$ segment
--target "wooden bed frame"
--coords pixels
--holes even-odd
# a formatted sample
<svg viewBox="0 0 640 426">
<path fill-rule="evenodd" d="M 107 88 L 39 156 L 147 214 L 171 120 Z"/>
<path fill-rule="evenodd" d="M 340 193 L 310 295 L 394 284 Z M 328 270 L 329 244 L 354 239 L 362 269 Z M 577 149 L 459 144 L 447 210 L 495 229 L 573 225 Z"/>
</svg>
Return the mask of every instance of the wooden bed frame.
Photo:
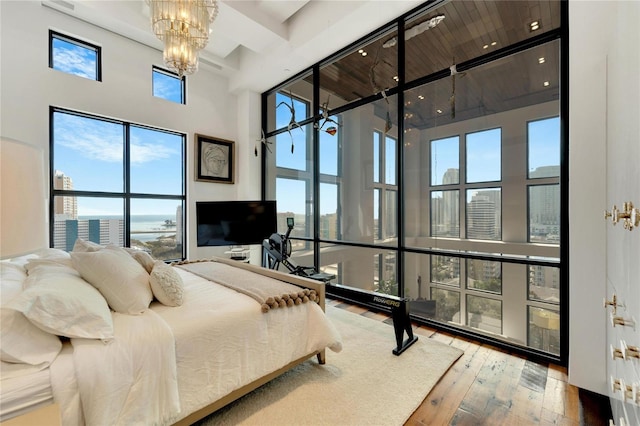
<svg viewBox="0 0 640 426">
<path fill-rule="evenodd" d="M 326 349 L 311 353 L 289 363 L 281 368 L 266 375 L 233 391 L 227 395 L 205 407 L 192 413 L 175 423 L 176 426 L 187 426 L 213 413 L 223 407 L 247 394 L 277 377 L 287 371 L 314 356 L 317 356 L 318 362 L 323 365 L 326 361 Z M 215 261 L 237 267 L 292 284 L 309 289 L 315 290 L 319 298 L 318 303 L 323 311 L 325 310 L 325 284 L 322 282 L 274 270 L 268 269 L 247 263 L 235 261 L 230 259 L 214 257 Z"/>
</svg>

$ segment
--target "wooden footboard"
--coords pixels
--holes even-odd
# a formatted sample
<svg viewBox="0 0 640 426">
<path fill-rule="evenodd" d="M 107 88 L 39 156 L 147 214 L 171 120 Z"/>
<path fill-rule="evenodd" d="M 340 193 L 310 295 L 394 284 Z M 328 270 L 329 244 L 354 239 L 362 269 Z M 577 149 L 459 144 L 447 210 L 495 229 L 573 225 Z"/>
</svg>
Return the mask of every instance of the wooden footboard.
<svg viewBox="0 0 640 426">
<path fill-rule="evenodd" d="M 234 391 L 220 399 L 178 421 L 175 425 L 185 426 L 190 425 L 199 420 L 213 413 L 223 407 L 247 394 L 277 377 L 285 372 L 307 360 L 315 355 L 320 364 L 324 364 L 326 359 L 326 350 L 323 350 L 312 353 L 293 361 L 279 369 L 264 376 Z M 325 308 L 325 284 L 322 282 L 265 268 L 250 264 L 236 261 L 224 258 L 214 258 L 215 261 L 254 272 L 295 285 L 305 288 L 315 290 L 319 298 L 318 304 L 324 312 Z"/>
</svg>

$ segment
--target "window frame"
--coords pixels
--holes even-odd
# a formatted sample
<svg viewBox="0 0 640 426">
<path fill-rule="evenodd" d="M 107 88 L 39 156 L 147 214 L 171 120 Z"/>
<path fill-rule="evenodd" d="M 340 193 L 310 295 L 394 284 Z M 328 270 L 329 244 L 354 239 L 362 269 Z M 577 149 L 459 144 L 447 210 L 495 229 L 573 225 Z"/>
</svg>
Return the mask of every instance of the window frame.
<svg viewBox="0 0 640 426">
<path fill-rule="evenodd" d="M 91 43 L 61 32 L 49 29 L 48 46 L 48 67 L 54 70 L 81 77 L 82 76 L 64 71 L 54 67 L 54 40 L 56 39 L 81 47 L 85 49 L 94 51 L 96 55 L 96 62 L 95 79 L 84 77 L 90 80 L 98 81 L 102 82 L 102 47 L 96 44 Z"/>
<path fill-rule="evenodd" d="M 131 209 L 132 201 L 139 200 L 172 200 L 179 201 L 182 205 L 182 239 L 181 258 L 176 260 L 184 260 L 186 256 L 186 250 L 188 237 L 186 223 L 188 210 L 187 203 L 187 185 L 186 166 L 187 134 L 165 130 L 142 124 L 121 120 L 117 120 L 95 114 L 86 113 L 50 105 L 49 112 L 50 141 L 49 146 L 50 153 L 49 160 L 50 173 L 49 178 L 50 192 L 49 201 L 49 233 L 50 247 L 54 247 L 56 222 L 55 217 L 55 202 L 57 197 L 92 198 L 123 200 L 123 247 L 131 247 Z M 67 190 L 54 188 L 55 172 L 55 139 L 54 135 L 55 123 L 54 117 L 56 113 L 67 114 L 85 118 L 119 124 L 123 126 L 123 186 L 122 191 Z M 181 194 L 145 193 L 135 193 L 130 190 L 130 181 L 131 177 L 129 156 L 131 140 L 130 130 L 133 126 L 154 131 L 180 136 L 182 140 L 181 152 L 182 156 L 181 164 L 182 168 L 181 173 L 182 177 Z"/>
<path fill-rule="evenodd" d="M 177 73 L 167 70 L 153 64 L 152 69 L 152 76 L 151 80 L 152 92 L 152 96 L 157 98 L 162 99 L 182 105 L 186 105 L 187 103 L 186 80 L 186 76 L 180 77 Z M 155 74 L 160 74 L 178 80 L 180 85 L 180 102 L 177 102 L 171 99 L 164 97 L 155 95 Z"/>
</svg>

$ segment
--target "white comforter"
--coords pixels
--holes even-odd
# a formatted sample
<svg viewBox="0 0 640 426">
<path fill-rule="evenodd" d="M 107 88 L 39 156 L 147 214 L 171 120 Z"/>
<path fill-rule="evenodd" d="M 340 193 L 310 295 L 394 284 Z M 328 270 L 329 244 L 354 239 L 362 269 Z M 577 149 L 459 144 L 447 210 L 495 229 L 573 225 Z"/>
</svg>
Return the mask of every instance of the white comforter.
<svg viewBox="0 0 640 426">
<path fill-rule="evenodd" d="M 277 309 L 265 314 L 254 299 L 213 283 L 176 267 L 185 284 L 184 304 L 179 307 L 167 307 L 154 301 L 150 310 L 142 316 L 114 315 L 115 340 L 108 344 L 93 340 L 72 339 L 74 350 L 74 365 L 76 381 L 86 425 L 126 424 L 131 425 L 170 424 L 215 401 L 235 390 L 309 353 L 328 347 L 336 352 L 341 349 L 341 337 L 316 303 L 308 303 L 285 309 Z M 78 413 L 77 394 L 66 386 L 57 386 L 53 383 L 54 399 L 60 403 L 65 426 L 82 422 L 83 415 Z M 58 366 L 53 365 L 51 375 L 74 385 L 62 372 L 53 373 Z"/>
<path fill-rule="evenodd" d="M 72 425 L 83 420 L 89 425 L 144 425 L 167 424 L 174 420 L 180 411 L 177 382 L 174 338 L 168 325 L 151 309 L 141 315 L 129 315 L 113 313 L 115 339 L 107 343 L 93 339 L 72 339 L 73 351 L 73 365 L 78 393 L 82 408 L 82 415 L 69 408 L 77 405 L 73 400 L 75 394 L 60 386 L 53 385 L 55 399 L 60 402 L 64 425 Z"/>
</svg>

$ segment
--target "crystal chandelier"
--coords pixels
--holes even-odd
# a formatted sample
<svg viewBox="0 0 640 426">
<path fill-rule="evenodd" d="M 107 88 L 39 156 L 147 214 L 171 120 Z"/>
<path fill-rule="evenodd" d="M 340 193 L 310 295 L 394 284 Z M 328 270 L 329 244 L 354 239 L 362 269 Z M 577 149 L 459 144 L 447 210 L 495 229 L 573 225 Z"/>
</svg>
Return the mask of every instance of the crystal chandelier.
<svg viewBox="0 0 640 426">
<path fill-rule="evenodd" d="M 186 74 L 192 74 L 198 70 L 198 52 L 207 45 L 209 39 L 210 25 L 218 15 L 218 7 L 217 0 L 147 0 L 150 7 L 150 13 L 153 32 L 164 44 L 163 60 L 166 66 L 173 71 L 177 72 L 180 77 Z"/>
</svg>

